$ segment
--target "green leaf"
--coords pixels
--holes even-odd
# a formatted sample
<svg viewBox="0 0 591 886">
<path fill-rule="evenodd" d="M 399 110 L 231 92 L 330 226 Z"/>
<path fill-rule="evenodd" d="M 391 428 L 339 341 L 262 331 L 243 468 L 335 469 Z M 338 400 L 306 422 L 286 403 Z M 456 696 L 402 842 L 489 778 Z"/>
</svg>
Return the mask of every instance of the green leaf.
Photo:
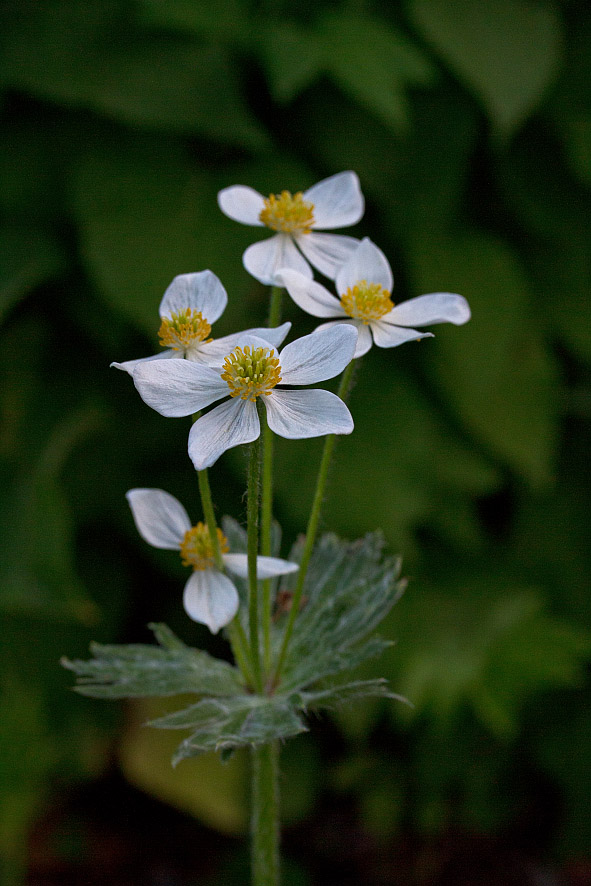
<svg viewBox="0 0 591 886">
<path fill-rule="evenodd" d="M 466 86 L 483 102 L 497 136 L 507 138 L 523 123 L 541 101 L 558 72 L 562 49 L 561 22 L 554 3 L 543 0 L 534 3 L 527 0 L 490 0 L 484 3 L 479 0 L 457 0 L 452 4 L 443 0 L 409 0 L 408 8 L 411 21 Z"/>
<path fill-rule="evenodd" d="M 140 0 L 140 19 L 150 25 L 208 38 L 220 38 L 233 43 L 243 44 L 249 41 L 252 26 L 249 21 L 245 5 L 237 0 L 200 0 L 199 4 L 191 0 Z"/>
<path fill-rule="evenodd" d="M 42 4 L 24 1 L 17 15 L 7 23 L 8 36 L 3 73 L 4 84 L 69 104 L 98 111 L 136 125 L 203 135 L 223 143 L 257 150 L 266 145 L 265 134 L 245 109 L 238 78 L 222 46 L 155 35 L 153 31 L 142 31 L 128 16 L 130 7 L 114 1 L 78 3 L 71 0 L 48 0 Z"/>
<path fill-rule="evenodd" d="M 325 47 L 313 31 L 304 31 L 292 22 L 279 21 L 264 28 L 258 37 L 261 60 L 266 70 L 270 89 L 275 99 L 281 103 L 290 102 L 315 81 L 323 69 Z"/>
<path fill-rule="evenodd" d="M 464 328 L 437 327 L 433 353 L 433 375 L 472 433 L 506 463 L 535 483 L 544 483 L 552 473 L 557 437 L 556 365 L 552 355 L 542 338 L 535 312 L 536 303 L 519 263 L 504 244 L 484 236 L 474 234 L 457 240 L 421 242 L 414 248 L 413 287 L 415 293 L 446 290 L 463 294 L 471 304 L 472 318 Z"/>
<path fill-rule="evenodd" d="M 336 685 L 314 691 L 304 691 L 299 694 L 298 703 L 306 710 L 316 710 L 331 709 L 358 699 L 373 697 L 392 699 L 407 702 L 407 700 L 389 690 L 387 681 L 382 678 L 370 680 L 361 680 Z"/>
<path fill-rule="evenodd" d="M 86 696 L 111 699 L 129 697 L 166 696 L 191 692 L 216 696 L 230 696 L 242 689 L 239 671 L 228 663 L 214 658 L 205 652 L 187 647 L 164 625 L 153 625 L 152 628 L 161 646 L 139 644 L 121 645 L 110 645 L 92 644 L 91 648 L 94 658 L 88 661 L 63 659 L 62 665 L 75 672 L 79 680 L 75 690 Z"/>
<path fill-rule="evenodd" d="M 431 64 L 416 45 L 404 35 L 385 22 L 365 16 L 339 12 L 322 15 L 315 28 L 311 39 L 319 42 L 323 56 L 324 67 L 333 80 L 359 103 L 397 133 L 403 132 L 409 123 L 405 92 L 408 87 L 429 85 L 436 75 Z"/>
<path fill-rule="evenodd" d="M 31 225 L 25 226 L 14 222 L 0 231 L 0 322 L 12 307 L 39 285 L 55 277 L 65 269 L 66 261 L 62 250 L 52 235 Z"/>
</svg>

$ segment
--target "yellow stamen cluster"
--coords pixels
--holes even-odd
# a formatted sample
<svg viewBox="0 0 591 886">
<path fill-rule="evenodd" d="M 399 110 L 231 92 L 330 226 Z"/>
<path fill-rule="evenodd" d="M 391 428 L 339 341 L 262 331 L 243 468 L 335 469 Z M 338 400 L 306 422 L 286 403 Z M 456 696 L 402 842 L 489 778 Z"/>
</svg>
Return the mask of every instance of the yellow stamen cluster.
<svg viewBox="0 0 591 886">
<path fill-rule="evenodd" d="M 195 570 L 204 570 L 213 568 L 215 564 L 212 541 L 207 525 L 200 521 L 193 527 L 186 532 L 180 546 L 180 552 L 183 565 L 190 566 Z M 219 528 L 216 529 L 221 553 L 228 553 L 229 547 L 227 539 Z"/>
<path fill-rule="evenodd" d="M 366 326 L 373 320 L 378 320 L 393 309 L 394 305 L 390 296 L 390 292 L 382 288 L 380 284 L 371 283 L 361 280 L 341 296 L 341 304 L 346 313 L 351 317 L 362 321 Z"/>
<path fill-rule="evenodd" d="M 164 317 L 158 333 L 161 345 L 176 350 L 186 350 L 197 343 L 207 340 L 212 327 L 200 312 L 188 308 L 178 313 L 172 313 L 170 318 Z"/>
<path fill-rule="evenodd" d="M 260 395 L 268 395 L 273 388 L 281 381 L 281 366 L 272 349 L 262 347 L 254 348 L 237 346 L 225 359 L 221 378 L 226 381 L 230 389 L 230 396 L 253 401 Z"/>
<path fill-rule="evenodd" d="M 314 204 L 304 200 L 301 191 L 293 195 L 285 189 L 280 195 L 271 194 L 268 198 L 264 200 L 265 206 L 258 218 L 264 225 L 273 230 L 286 233 L 310 233 L 314 222 Z"/>
</svg>

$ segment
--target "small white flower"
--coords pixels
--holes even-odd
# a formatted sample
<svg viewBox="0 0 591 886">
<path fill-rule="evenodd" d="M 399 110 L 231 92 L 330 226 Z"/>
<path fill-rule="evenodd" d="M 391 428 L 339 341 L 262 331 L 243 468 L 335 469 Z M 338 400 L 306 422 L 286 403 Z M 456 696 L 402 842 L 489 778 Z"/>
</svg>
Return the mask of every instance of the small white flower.
<svg viewBox="0 0 591 886">
<path fill-rule="evenodd" d="M 280 270 L 277 275 L 278 282 L 283 284 L 294 301 L 306 312 L 316 317 L 340 319 L 320 326 L 317 331 L 344 321 L 357 327 L 359 332 L 355 358 L 360 357 L 370 349 L 373 343 L 382 348 L 394 347 L 410 340 L 432 337 L 432 333 L 422 333 L 412 327 L 448 322 L 461 326 L 471 318 L 470 309 L 465 297 L 450 293 L 433 293 L 414 298 L 395 306 L 391 299 L 393 278 L 390 266 L 383 252 L 368 238 L 364 238 L 337 273 L 335 280 L 338 299 L 323 286 L 291 268 Z"/>
<path fill-rule="evenodd" d="M 218 277 L 209 270 L 176 276 L 165 292 L 159 307 L 161 322 L 159 332 L 160 344 L 167 349 L 153 356 L 110 365 L 132 374 L 138 364 L 150 361 L 174 358 L 184 358 L 190 361 L 207 363 L 211 365 L 219 364 L 240 338 L 241 332 L 215 339 L 209 337 L 213 323 L 222 315 L 227 304 L 227 294 Z M 254 328 L 245 331 L 257 336 L 274 346 L 280 346 L 291 327 L 291 323 L 285 323 L 276 328 Z"/>
<path fill-rule="evenodd" d="M 193 526 L 183 505 L 173 496 L 161 489 L 138 488 L 130 490 L 126 494 L 138 532 L 146 542 L 157 548 L 179 551 L 184 565 L 192 567 L 193 571 L 184 588 L 183 602 L 185 610 L 192 620 L 204 624 L 214 633 L 232 621 L 238 609 L 239 601 L 237 589 L 231 580 L 215 566 L 212 543 L 207 526 L 202 521 Z M 227 538 L 217 529 L 223 565 L 228 571 L 241 578 L 248 578 L 248 558 L 246 554 L 230 553 Z M 257 578 L 263 579 L 291 573 L 300 568 L 295 564 L 278 558 L 259 556 L 257 560 Z"/>
<path fill-rule="evenodd" d="M 278 195 L 272 194 L 267 198 L 248 186 L 236 185 L 224 189 L 218 193 L 218 203 L 222 212 L 234 220 L 247 225 L 264 226 L 276 232 L 274 236 L 248 247 L 243 256 L 243 262 L 247 271 L 262 283 L 272 285 L 276 282 L 275 273 L 281 268 L 292 268 L 310 278 L 313 276 L 310 264 L 330 279 L 334 279 L 337 270 L 360 241 L 351 237 L 317 232 L 321 230 L 347 227 L 359 221 L 364 211 L 364 202 L 357 175 L 348 170 L 323 180 L 302 193 L 291 194 L 288 190 Z"/>
<path fill-rule="evenodd" d="M 278 387 L 280 382 L 288 386 L 311 384 L 339 375 L 353 358 L 358 331 L 348 323 L 337 327 L 314 332 L 287 345 L 279 355 L 261 338 L 244 335 L 239 344 L 227 355 L 222 368 L 186 361 L 153 361 L 139 365 L 133 375 L 135 385 L 145 402 L 164 416 L 178 417 L 191 415 L 226 397 L 231 397 L 193 423 L 189 437 L 189 454 L 197 471 L 214 464 L 222 453 L 233 447 L 254 441 L 261 434 L 256 399 L 260 396 L 266 408 L 269 427 L 280 436 L 292 439 L 308 438 L 329 434 L 349 434 L 353 429 L 353 421 L 348 409 L 341 399 L 331 392 L 316 389 L 297 391 Z"/>
</svg>

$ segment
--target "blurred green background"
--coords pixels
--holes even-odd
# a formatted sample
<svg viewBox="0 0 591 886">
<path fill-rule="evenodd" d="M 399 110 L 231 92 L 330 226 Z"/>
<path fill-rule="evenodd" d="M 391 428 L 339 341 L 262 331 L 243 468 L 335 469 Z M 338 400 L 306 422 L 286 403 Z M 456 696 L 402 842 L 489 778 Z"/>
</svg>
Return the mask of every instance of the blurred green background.
<svg viewBox="0 0 591 886">
<path fill-rule="evenodd" d="M 108 363 L 155 353 L 159 299 L 175 274 L 211 268 L 229 290 L 229 305 L 214 334 L 265 322 L 267 292 L 242 269 L 241 252 L 261 233 L 231 222 L 217 209 L 216 191 L 237 182 L 268 193 L 300 189 L 345 168 L 357 171 L 368 203 L 365 218 L 351 233 L 371 236 L 392 261 L 396 301 L 435 290 L 460 291 L 470 302 L 474 318 L 465 328 L 439 326 L 435 339 L 366 356 L 350 403 L 357 430 L 339 444 L 324 525 L 350 539 L 381 526 L 391 552 L 402 554 L 410 587 L 383 630 L 398 643 L 365 674 L 385 677 L 415 705 L 358 704 L 320 722 L 284 748 L 282 784 L 289 884 L 530 883 L 519 864 L 576 885 L 591 882 L 591 722 L 588 673 L 591 654 L 589 451 L 591 407 L 591 10 L 579 0 L 409 0 L 403 3 L 266 0 L 19 0 L 2 5 L 0 176 L 1 555 L 0 570 L 0 852 L 4 884 L 244 884 L 245 760 L 239 756 L 225 768 L 210 756 L 169 769 L 170 735 L 139 729 L 147 706 L 102 703 L 75 696 L 59 656 L 86 657 L 89 641 L 148 642 L 147 621 L 166 621 L 186 641 L 225 655 L 225 644 L 185 618 L 180 602 L 184 573 L 177 558 L 149 548 L 138 538 L 123 494 L 133 486 L 163 487 L 182 499 L 194 520 L 201 518 L 196 481 L 186 453 L 187 423 L 162 418 L 142 403 L 129 378 Z M 304 528 L 319 454 L 319 441 L 277 442 L 277 511 L 287 544 Z M 244 519 L 244 455 L 234 449 L 210 473 L 218 512 Z M 311 331 L 315 322 L 289 303 L 285 309 L 297 335 Z M 505 879 L 496 877 L 491 859 L 504 859 Z"/>
</svg>

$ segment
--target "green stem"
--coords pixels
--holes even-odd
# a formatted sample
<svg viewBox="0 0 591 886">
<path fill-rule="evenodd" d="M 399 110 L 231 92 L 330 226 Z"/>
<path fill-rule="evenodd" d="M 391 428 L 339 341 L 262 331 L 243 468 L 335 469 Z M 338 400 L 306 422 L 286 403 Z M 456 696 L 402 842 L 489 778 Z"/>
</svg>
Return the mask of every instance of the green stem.
<svg viewBox="0 0 591 886">
<path fill-rule="evenodd" d="M 270 743 L 253 747 L 251 751 L 252 769 L 252 808 L 251 812 L 252 882 L 253 886 L 279 886 L 279 787 L 278 783 L 279 767 L 279 743 L 275 741 Z"/>
<path fill-rule="evenodd" d="M 283 291 L 281 287 L 273 286 L 271 289 L 270 305 L 268 319 L 268 326 L 272 328 L 279 326 L 281 318 L 282 294 Z"/>
<path fill-rule="evenodd" d="M 220 571 L 224 570 L 217 530 L 217 526 L 207 468 L 197 472 L 203 514 L 209 533 L 212 546 L 215 564 Z M 235 660 L 239 667 L 247 684 L 253 686 L 254 682 L 253 671 L 249 663 L 248 642 L 238 614 L 228 626 L 228 634 Z"/>
<path fill-rule="evenodd" d="M 259 635 L 259 616 L 257 570 L 259 515 L 260 475 L 260 437 L 250 444 L 250 456 L 248 474 L 247 528 L 248 581 L 249 587 L 249 624 L 251 657 L 255 680 L 255 689 L 260 692 L 262 688 Z"/>
<path fill-rule="evenodd" d="M 297 584 L 294 593 L 273 682 L 274 686 L 278 684 L 296 619 L 299 609 L 307 572 L 311 556 L 316 539 L 321 511 L 329 470 L 337 435 L 331 434 L 326 437 L 319 469 L 315 493 L 307 525 L 305 543 L 299 570 Z M 349 393 L 356 361 L 352 360 L 343 372 L 337 394 L 342 400 L 346 401 Z"/>
</svg>

